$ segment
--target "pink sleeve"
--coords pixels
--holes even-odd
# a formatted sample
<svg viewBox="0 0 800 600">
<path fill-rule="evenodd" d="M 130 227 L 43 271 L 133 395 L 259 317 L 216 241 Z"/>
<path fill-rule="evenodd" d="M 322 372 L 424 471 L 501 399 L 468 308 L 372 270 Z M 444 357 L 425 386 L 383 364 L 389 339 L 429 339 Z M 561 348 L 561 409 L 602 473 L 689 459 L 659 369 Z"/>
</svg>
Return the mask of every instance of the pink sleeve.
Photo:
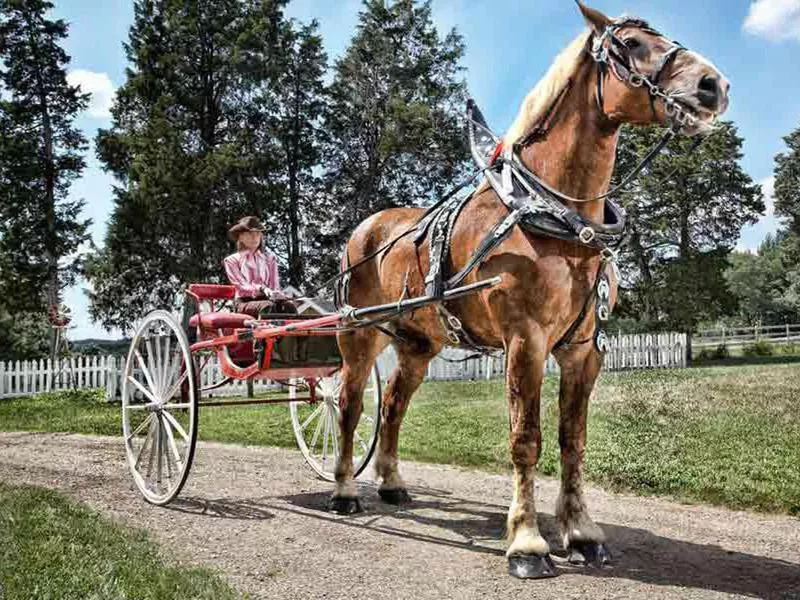
<svg viewBox="0 0 800 600">
<path fill-rule="evenodd" d="M 277 261 L 273 256 L 268 257 L 268 272 L 267 285 L 270 289 L 275 290 L 280 290 L 280 285 L 278 268 Z"/>
<path fill-rule="evenodd" d="M 236 287 L 237 295 L 241 297 L 255 297 L 260 295 L 262 291 L 262 286 L 258 284 L 252 284 L 247 281 L 242 272 L 239 264 L 235 257 L 228 257 L 223 262 L 230 283 Z"/>
</svg>

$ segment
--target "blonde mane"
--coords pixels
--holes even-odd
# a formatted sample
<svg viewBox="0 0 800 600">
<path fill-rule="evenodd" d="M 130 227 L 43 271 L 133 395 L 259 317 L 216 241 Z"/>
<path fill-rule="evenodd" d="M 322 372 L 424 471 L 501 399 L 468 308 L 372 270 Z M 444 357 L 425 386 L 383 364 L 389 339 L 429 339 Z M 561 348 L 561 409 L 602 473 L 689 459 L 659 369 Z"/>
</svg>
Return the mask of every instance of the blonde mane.
<svg viewBox="0 0 800 600">
<path fill-rule="evenodd" d="M 523 102 L 517 117 L 505 135 L 504 144 L 509 148 L 527 133 L 542 117 L 575 72 L 584 58 L 584 50 L 592 31 L 588 29 L 581 34 L 564 50 L 557 57 L 546 74 L 528 94 Z"/>
</svg>

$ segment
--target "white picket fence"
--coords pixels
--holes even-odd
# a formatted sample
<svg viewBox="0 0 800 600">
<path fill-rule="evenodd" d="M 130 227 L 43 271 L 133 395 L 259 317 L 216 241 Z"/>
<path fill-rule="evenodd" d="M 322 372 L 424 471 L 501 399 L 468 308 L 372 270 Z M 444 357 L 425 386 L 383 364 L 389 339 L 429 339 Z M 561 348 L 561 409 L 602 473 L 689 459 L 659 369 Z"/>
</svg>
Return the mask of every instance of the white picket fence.
<svg viewBox="0 0 800 600">
<path fill-rule="evenodd" d="M 77 356 L 68 360 L 57 377 L 49 360 L 33 361 L 0 362 L 0 399 L 30 395 L 72 387 L 85 388 L 106 388 L 108 399 L 114 399 L 119 393 L 124 359 L 109 356 Z M 610 347 L 605 359 L 605 370 L 664 368 L 681 368 L 686 366 L 686 335 L 675 333 L 659 334 L 619 335 L 609 337 Z M 427 378 L 431 380 L 479 380 L 502 376 L 505 369 L 504 356 L 474 358 L 461 362 L 449 362 L 444 359 L 459 360 L 474 354 L 464 350 L 447 349 L 428 366 Z M 222 379 L 218 363 L 213 359 L 201 370 L 201 385 L 205 386 Z M 383 379 L 389 376 L 397 361 L 391 347 L 379 357 L 378 366 Z M 236 381 L 213 392 L 218 396 L 232 396 L 245 395 L 247 391 L 246 381 Z M 255 381 L 255 392 L 276 386 L 268 381 Z M 554 373 L 559 370 L 552 356 L 547 361 L 545 373 Z"/>
</svg>

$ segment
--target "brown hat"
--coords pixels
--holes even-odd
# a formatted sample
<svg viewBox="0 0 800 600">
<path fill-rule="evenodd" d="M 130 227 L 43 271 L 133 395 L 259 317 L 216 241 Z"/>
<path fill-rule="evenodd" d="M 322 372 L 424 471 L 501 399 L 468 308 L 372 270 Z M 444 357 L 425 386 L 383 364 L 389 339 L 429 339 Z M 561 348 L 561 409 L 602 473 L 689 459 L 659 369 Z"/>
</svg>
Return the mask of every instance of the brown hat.
<svg viewBox="0 0 800 600">
<path fill-rule="evenodd" d="M 266 230 L 262 223 L 254 216 L 248 216 L 243 218 L 229 229 L 228 235 L 231 240 L 236 241 L 241 233 L 248 231 L 258 231 L 262 232 Z"/>
</svg>

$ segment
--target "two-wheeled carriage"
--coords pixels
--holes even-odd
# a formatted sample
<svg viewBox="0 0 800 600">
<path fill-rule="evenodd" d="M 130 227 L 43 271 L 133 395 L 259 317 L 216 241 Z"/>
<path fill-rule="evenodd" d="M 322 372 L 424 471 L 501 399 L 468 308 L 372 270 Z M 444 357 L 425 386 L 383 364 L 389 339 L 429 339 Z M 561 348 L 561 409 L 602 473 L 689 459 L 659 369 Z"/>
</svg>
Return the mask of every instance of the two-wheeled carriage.
<svg viewBox="0 0 800 600">
<path fill-rule="evenodd" d="M 191 343 L 186 330 L 170 312 L 159 310 L 150 313 L 139 323 L 132 340 L 123 375 L 122 394 L 123 431 L 128 462 L 136 484 L 148 503 L 166 505 L 178 495 L 188 476 L 196 447 L 200 408 L 282 403 L 288 403 L 297 444 L 309 465 L 324 479 L 333 480 L 339 445 L 338 433 L 341 359 L 335 337 L 339 333 L 383 323 L 410 310 L 483 289 L 499 282 L 494 279 L 445 292 L 447 297 L 421 297 L 381 306 L 344 310 L 321 315 L 271 314 L 262 319 L 227 310 L 225 305 L 234 301 L 235 287 L 226 285 L 191 284 L 186 291 L 199 307 L 188 323 L 197 340 Z M 363 396 L 364 408 L 356 429 L 353 465 L 356 476 L 367 467 L 377 442 L 381 416 L 381 378 L 376 364 L 371 373 Z M 260 397 L 251 399 L 202 398 L 236 380 L 268 380 L 277 384 Z M 205 369 L 219 374 L 216 379 L 206 377 L 201 377 Z"/>
</svg>

